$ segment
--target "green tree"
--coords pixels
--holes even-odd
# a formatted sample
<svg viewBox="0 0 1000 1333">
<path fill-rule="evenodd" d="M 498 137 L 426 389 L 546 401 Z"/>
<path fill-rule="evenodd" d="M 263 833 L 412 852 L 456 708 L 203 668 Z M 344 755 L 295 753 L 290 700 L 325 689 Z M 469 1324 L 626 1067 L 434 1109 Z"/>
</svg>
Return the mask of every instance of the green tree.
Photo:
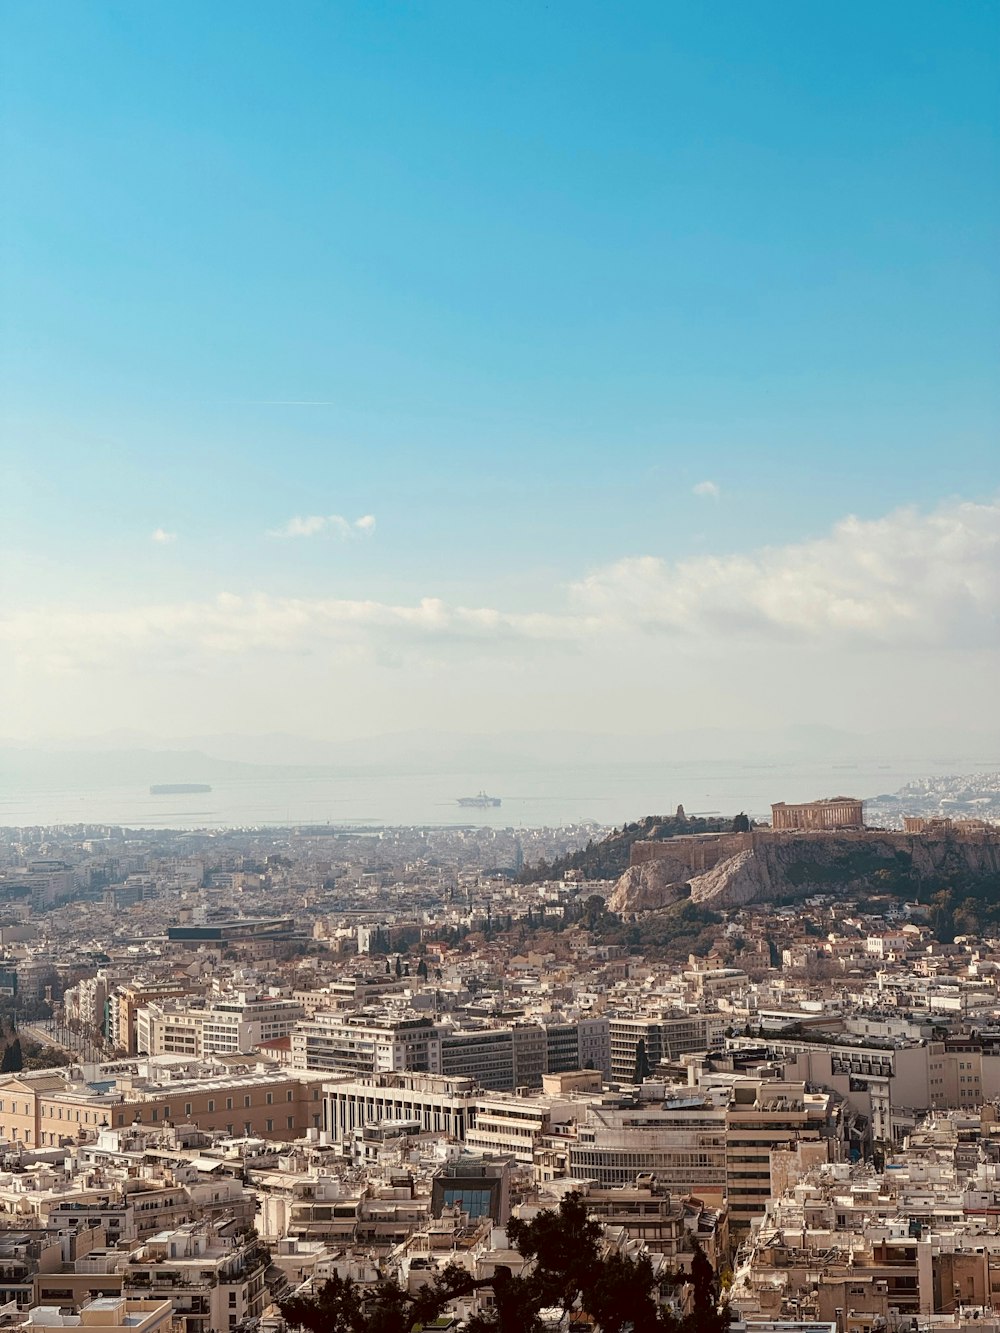
<svg viewBox="0 0 1000 1333">
<path fill-rule="evenodd" d="M 680 1320 L 656 1300 L 664 1286 L 675 1287 L 690 1280 L 677 1273 L 656 1281 L 649 1258 L 602 1253 L 602 1227 L 588 1215 L 584 1198 L 570 1193 L 560 1203 L 558 1211 L 543 1210 L 528 1222 L 513 1218 L 507 1223 L 508 1238 L 522 1257 L 532 1262 L 516 1277 L 508 1267 L 499 1267 L 490 1279 L 474 1279 L 466 1270 L 452 1264 L 414 1294 L 387 1281 L 366 1289 L 334 1276 L 312 1297 L 292 1297 L 278 1304 L 289 1325 L 316 1333 L 413 1333 L 434 1321 L 457 1298 L 487 1287 L 493 1292 L 492 1308 L 470 1319 L 466 1333 L 541 1333 L 539 1310 L 554 1306 L 581 1314 L 602 1333 L 724 1333 L 729 1321 L 727 1309 L 719 1306 L 717 1278 L 702 1251 L 696 1249 L 690 1282 L 693 1286 L 692 1314 Z"/>
<path fill-rule="evenodd" d="M 559 1211 L 543 1210 L 528 1223 L 514 1217 L 507 1222 L 507 1234 L 512 1244 L 525 1257 L 537 1260 L 534 1275 L 544 1305 L 560 1305 L 568 1313 L 591 1278 L 599 1259 L 600 1223 L 588 1217 L 584 1200 L 579 1193 L 571 1193 L 561 1201 Z"/>
<path fill-rule="evenodd" d="M 0 1073 L 19 1072 L 23 1069 L 24 1062 L 19 1038 L 15 1037 L 13 1041 L 5 1048 L 0 1065 Z"/>
<path fill-rule="evenodd" d="M 586 900 L 583 910 L 583 921 L 588 930 L 593 930 L 604 915 L 606 910 L 605 900 L 599 894 L 591 894 Z"/>
</svg>

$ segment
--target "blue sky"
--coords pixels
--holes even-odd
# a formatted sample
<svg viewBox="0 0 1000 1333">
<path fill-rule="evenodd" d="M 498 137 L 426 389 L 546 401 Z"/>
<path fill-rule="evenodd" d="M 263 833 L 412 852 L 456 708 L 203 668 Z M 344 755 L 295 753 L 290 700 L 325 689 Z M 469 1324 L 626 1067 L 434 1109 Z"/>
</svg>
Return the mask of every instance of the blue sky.
<svg viewBox="0 0 1000 1333">
<path fill-rule="evenodd" d="M 4 191 L 2 220 L 4 461 L 3 601 L 11 614 L 52 617 L 52 638 L 68 637 L 65 617 L 209 603 L 219 596 L 412 607 L 425 598 L 512 615 L 565 614 L 575 585 L 638 557 L 663 562 L 750 560 L 748 577 L 763 578 L 759 550 L 820 542 L 849 514 L 874 524 L 910 505 L 926 517 L 958 500 L 993 505 L 998 487 L 1000 8 L 994 3 L 767 4 L 81 4 L 7 1 L 0 16 Z M 137 721 L 156 701 L 96 699 L 94 654 L 60 655 L 58 672 L 43 686 L 29 654 L 17 695 L 30 733 L 91 706 L 100 725 Z M 375 517 L 374 530 L 328 525 L 307 538 L 268 537 L 296 516 Z M 354 689 L 358 680 L 323 640 L 302 645 Z M 431 677 L 468 666 L 445 649 L 421 662 Z M 179 732 L 200 721 L 180 702 L 168 724 Z M 596 681 L 577 712 L 601 710 Z M 980 542 L 993 560 L 992 507 Z"/>
</svg>

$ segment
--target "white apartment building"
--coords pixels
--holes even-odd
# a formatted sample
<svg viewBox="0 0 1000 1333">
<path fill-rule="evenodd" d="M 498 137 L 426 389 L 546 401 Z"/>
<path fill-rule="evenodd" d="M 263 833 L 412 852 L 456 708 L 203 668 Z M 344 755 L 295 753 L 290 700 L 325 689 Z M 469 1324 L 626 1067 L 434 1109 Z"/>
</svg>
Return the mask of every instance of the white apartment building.
<svg viewBox="0 0 1000 1333">
<path fill-rule="evenodd" d="M 430 1018 L 414 1017 L 376 1019 L 361 1015 L 317 1014 L 313 1019 L 299 1023 L 292 1033 L 292 1066 L 299 1069 L 336 1071 L 360 1076 L 409 1070 L 433 1073 L 441 1073 L 441 1045 L 439 1031 Z"/>
<path fill-rule="evenodd" d="M 474 1118 L 466 1134 L 466 1145 L 472 1151 L 490 1155 L 513 1155 L 521 1164 L 530 1165 L 533 1161 L 535 1148 L 541 1137 L 557 1131 L 560 1126 L 567 1126 L 580 1110 L 578 1104 L 546 1098 L 531 1098 L 519 1096 L 495 1096 L 481 1095 L 476 1098 Z"/>
<path fill-rule="evenodd" d="M 528 1022 L 499 1027 L 478 1024 L 460 1027 L 418 1016 L 374 1018 L 357 1014 L 319 1013 L 296 1027 L 292 1034 L 292 1067 L 365 1076 L 408 1070 L 474 1080 L 481 1089 L 507 1093 L 519 1088 L 540 1088 L 545 1072 L 576 1069 L 586 1063 L 603 1072 L 609 1063 L 608 1026 L 606 1018 L 547 1027 Z"/>
<path fill-rule="evenodd" d="M 182 1001 L 152 1002 L 138 1009 L 136 1015 L 138 1051 L 150 1055 L 179 1054 L 198 1059 L 213 1054 L 232 1054 L 251 1051 L 263 1042 L 289 1035 L 304 1013 L 302 1005 L 294 1000 L 250 995 L 239 993 L 231 997 L 222 997 L 203 1008 L 190 1007 Z"/>
</svg>

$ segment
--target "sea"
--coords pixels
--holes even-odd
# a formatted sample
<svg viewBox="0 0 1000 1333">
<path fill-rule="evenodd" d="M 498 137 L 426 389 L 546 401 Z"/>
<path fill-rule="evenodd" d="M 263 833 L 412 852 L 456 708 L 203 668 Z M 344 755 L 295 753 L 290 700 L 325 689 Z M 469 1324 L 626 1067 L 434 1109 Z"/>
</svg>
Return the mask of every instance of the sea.
<svg viewBox="0 0 1000 1333">
<path fill-rule="evenodd" d="M 534 764 L 530 768 L 467 772 L 317 769 L 264 770 L 265 775 L 214 780 L 210 792 L 155 796 L 137 783 L 90 790 L 36 781 L 28 786 L 0 776 L 0 827 L 83 824 L 176 829 L 320 825 L 351 827 L 406 826 L 489 826 L 499 828 L 563 827 L 588 823 L 603 827 L 619 826 L 649 814 L 671 813 L 681 804 L 689 814 L 732 814 L 742 811 L 755 818 L 768 818 L 771 801 L 798 801 L 840 795 L 868 798 L 894 792 L 913 779 L 981 771 L 987 764 L 954 756 L 919 761 L 807 762 L 797 759 L 767 763 L 672 761 L 625 764 Z M 500 807 L 474 808 L 459 806 L 458 799 L 482 791 L 501 799 Z"/>
</svg>

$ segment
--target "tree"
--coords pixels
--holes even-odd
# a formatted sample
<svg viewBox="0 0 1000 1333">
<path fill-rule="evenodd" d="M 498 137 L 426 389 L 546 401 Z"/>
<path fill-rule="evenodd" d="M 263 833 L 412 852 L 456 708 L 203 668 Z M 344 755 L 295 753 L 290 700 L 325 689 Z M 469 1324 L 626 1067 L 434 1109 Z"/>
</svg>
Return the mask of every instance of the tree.
<svg viewBox="0 0 1000 1333">
<path fill-rule="evenodd" d="M 750 821 L 747 815 L 742 811 L 734 817 L 732 822 L 731 831 L 737 833 L 750 832 Z"/>
<path fill-rule="evenodd" d="M 397 953 L 395 964 L 395 974 L 397 979 L 402 977 L 403 973 L 400 957 Z"/>
<path fill-rule="evenodd" d="M 635 1057 L 634 1082 L 641 1083 L 651 1076 L 652 1070 L 647 1053 L 645 1039 L 640 1037 L 636 1044 Z"/>
<path fill-rule="evenodd" d="M 606 904 L 604 899 L 598 894 L 589 895 L 583 907 L 583 921 L 588 929 L 593 930 L 606 911 Z"/>
<path fill-rule="evenodd" d="M 725 1333 L 729 1320 L 727 1308 L 719 1306 L 717 1278 L 703 1252 L 697 1246 L 690 1279 L 676 1273 L 657 1280 L 648 1257 L 633 1258 L 614 1252 L 602 1253 L 602 1226 L 588 1215 L 585 1200 L 573 1192 L 562 1199 L 558 1211 L 543 1210 L 528 1222 L 513 1218 L 507 1224 L 508 1238 L 521 1256 L 531 1262 L 519 1276 L 502 1266 L 489 1278 L 477 1279 L 456 1265 L 450 1265 L 414 1294 L 385 1281 L 370 1289 L 335 1276 L 313 1296 L 288 1298 L 278 1304 L 290 1327 L 300 1327 L 312 1333 L 411 1333 L 432 1323 L 454 1299 L 488 1288 L 493 1292 L 493 1308 L 473 1316 L 466 1325 L 467 1333 L 541 1333 L 540 1310 L 555 1306 L 583 1317 L 603 1333 Z M 690 1281 L 693 1287 L 692 1313 L 680 1320 L 657 1301 L 662 1289 Z"/>
<path fill-rule="evenodd" d="M 544 1305 L 560 1305 L 567 1312 L 572 1308 L 599 1261 L 598 1243 L 601 1235 L 601 1224 L 588 1217 L 583 1197 L 577 1193 L 570 1193 L 561 1201 L 559 1211 L 544 1210 L 528 1223 L 514 1217 L 507 1222 L 507 1234 L 512 1244 L 524 1257 L 536 1259 L 535 1277 Z"/>
<path fill-rule="evenodd" d="M 19 1038 L 15 1037 L 13 1041 L 5 1048 L 0 1065 L 0 1073 L 19 1072 L 23 1069 L 23 1056 Z"/>
<path fill-rule="evenodd" d="M 426 982 L 428 978 L 428 967 L 426 962 L 422 957 L 419 963 L 418 962 L 417 972 L 421 979 Z"/>
<path fill-rule="evenodd" d="M 725 1333 L 729 1326 L 731 1315 L 728 1305 L 720 1305 L 720 1296 L 718 1278 L 701 1246 L 696 1243 L 691 1272 L 693 1291 L 692 1311 L 685 1322 L 691 1333 Z"/>
</svg>

